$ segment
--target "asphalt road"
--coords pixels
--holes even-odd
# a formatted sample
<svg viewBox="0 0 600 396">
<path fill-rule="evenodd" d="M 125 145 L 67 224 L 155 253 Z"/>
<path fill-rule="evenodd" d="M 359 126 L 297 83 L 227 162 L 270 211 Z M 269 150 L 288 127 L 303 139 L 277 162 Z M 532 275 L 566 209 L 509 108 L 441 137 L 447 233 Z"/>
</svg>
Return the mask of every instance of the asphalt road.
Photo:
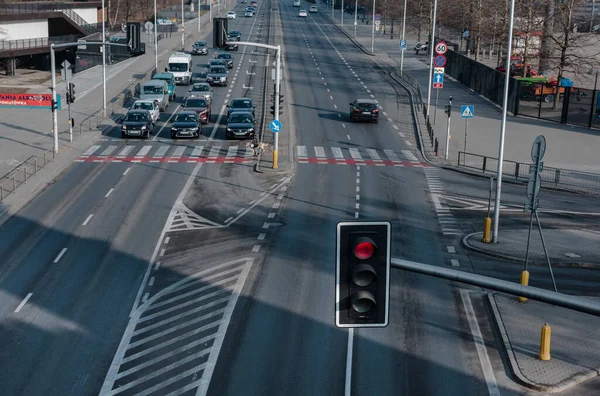
<svg viewBox="0 0 600 396">
<path fill-rule="evenodd" d="M 139 286 L 145 282 L 149 263 L 176 200 L 192 173 L 204 178 L 218 177 L 220 171 L 195 163 L 141 163 L 105 161 L 101 163 L 75 163 L 0 229 L 0 286 L 3 296 L 0 302 L 0 337 L 1 341 L 0 386 L 3 395 L 46 394 L 98 394 L 129 318 L 130 311 L 140 303 Z M 226 110 L 224 105 L 230 98 L 247 94 L 242 86 L 253 81 L 243 73 L 251 68 L 245 58 L 238 79 L 227 88 L 216 87 L 212 120 L 200 140 L 172 142 L 168 134 L 168 119 L 179 110 L 177 104 L 164 113 L 150 140 L 120 139 L 118 128 L 107 130 L 94 151 L 118 152 L 131 145 L 133 154 L 146 146 L 168 145 L 169 152 L 182 145 L 190 151 L 199 145 L 221 145 L 224 140 L 224 119 L 218 115 Z M 256 18 L 240 19 L 230 22 L 230 29 L 238 28 L 243 36 L 249 33 Z M 165 280 L 180 276 L 167 266 L 163 270 Z M 188 86 L 177 86 L 177 97 L 185 98 Z M 210 57 L 195 57 L 196 71 L 202 70 L 202 61 Z M 241 57 L 241 53 L 233 52 L 237 64 Z M 252 94 L 259 98 L 262 92 L 257 88 Z M 246 169 L 247 174 L 252 173 L 250 164 Z"/>
<path fill-rule="evenodd" d="M 238 327 L 230 327 L 217 367 L 219 381 L 211 382 L 210 394 L 229 395 L 285 394 L 290 395 L 344 395 L 347 365 L 351 367 L 350 393 L 358 395 L 417 394 L 483 394 L 487 389 L 462 309 L 463 304 L 458 290 L 443 282 L 398 272 L 393 275 L 391 323 L 385 330 L 356 330 L 353 345 L 353 358 L 347 362 L 348 332 L 334 327 L 334 227 L 339 220 L 364 219 L 385 219 L 393 222 L 394 256 L 446 266 L 450 263 L 443 246 L 446 242 L 441 234 L 428 198 L 427 185 L 422 167 L 365 166 L 312 164 L 299 164 L 280 216 L 285 226 L 274 236 L 248 306 L 236 311 Z M 381 72 L 344 37 L 321 16 L 312 14 L 306 19 L 297 18 L 298 9 L 287 3 L 280 3 L 293 104 L 298 131 L 298 144 L 318 157 L 333 157 L 338 149 L 345 155 L 356 148 L 361 156 L 389 154 L 389 149 L 401 160 L 415 162 L 414 137 L 397 131 L 406 129 L 407 103 L 400 100 Z M 386 114 L 378 124 L 354 124 L 347 121 L 348 103 L 357 97 L 369 97 L 369 91 L 375 95 Z M 355 77 L 341 57 L 351 66 L 361 80 Z"/>
</svg>

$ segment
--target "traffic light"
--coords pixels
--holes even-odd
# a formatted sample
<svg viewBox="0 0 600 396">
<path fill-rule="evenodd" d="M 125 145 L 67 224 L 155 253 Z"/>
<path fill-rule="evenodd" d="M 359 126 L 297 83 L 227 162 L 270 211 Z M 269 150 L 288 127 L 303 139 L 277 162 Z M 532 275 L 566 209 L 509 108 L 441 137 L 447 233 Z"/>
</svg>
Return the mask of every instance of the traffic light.
<svg viewBox="0 0 600 396">
<path fill-rule="evenodd" d="M 452 103 L 453 97 L 451 96 L 450 95 L 448 105 L 445 106 L 445 113 L 449 116 L 447 117 L 451 117 Z"/>
<path fill-rule="evenodd" d="M 281 115 L 283 111 L 283 107 L 281 104 L 283 103 L 284 99 L 284 95 L 280 94 L 279 97 L 279 108 L 278 115 Z M 271 115 L 275 115 L 275 95 L 273 95 L 272 103 L 273 103 L 270 107 L 270 113 Z"/>
<path fill-rule="evenodd" d="M 126 34 L 127 44 L 131 52 L 136 53 L 140 52 L 141 48 L 141 24 L 137 22 L 127 22 L 126 29 Z"/>
<path fill-rule="evenodd" d="M 391 223 L 386 221 L 368 222 L 341 222 L 337 224 L 336 259 L 336 306 L 335 321 L 337 327 L 384 327 L 388 325 L 389 319 L 389 301 L 391 254 Z"/>
<path fill-rule="evenodd" d="M 51 102 L 52 111 L 54 111 L 58 110 L 58 102 L 52 99 Z"/>
<path fill-rule="evenodd" d="M 67 104 L 73 104 L 76 98 L 75 93 L 75 87 L 74 83 L 70 82 L 68 82 L 66 96 Z"/>
<path fill-rule="evenodd" d="M 226 18 L 213 18 L 213 48 L 221 48 L 226 47 L 226 43 L 228 39 L 228 23 Z"/>
</svg>

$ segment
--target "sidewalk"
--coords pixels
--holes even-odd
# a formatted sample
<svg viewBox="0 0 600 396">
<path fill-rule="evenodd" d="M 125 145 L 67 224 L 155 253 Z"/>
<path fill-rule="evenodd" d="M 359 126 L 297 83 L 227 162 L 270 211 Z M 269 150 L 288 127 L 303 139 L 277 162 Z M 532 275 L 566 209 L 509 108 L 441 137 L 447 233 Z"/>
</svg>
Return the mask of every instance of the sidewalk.
<svg viewBox="0 0 600 396">
<path fill-rule="evenodd" d="M 545 166 L 582 171 L 600 173 L 600 158 L 597 154 L 599 132 L 583 128 L 542 121 L 520 116 L 514 117 L 509 115 L 507 118 L 504 159 L 527 163 L 531 162 L 530 152 L 532 143 L 536 136 L 545 135 L 547 143 L 547 149 L 544 160 Z M 453 108 L 450 133 L 451 134 L 448 162 L 456 165 L 459 151 L 464 151 L 465 121 L 460 116 L 461 105 L 475 105 L 475 118 L 469 120 L 467 139 L 467 152 L 497 158 L 501 124 L 501 115 L 500 108 L 471 91 L 462 84 L 452 81 L 450 77 L 446 76 L 443 89 L 440 89 L 436 115 L 435 136 L 440 142 L 440 156 L 444 155 L 447 124 L 447 117 L 444 112 L 449 96 L 453 96 Z M 404 56 L 404 71 L 417 80 L 421 88 L 425 105 L 427 101 L 428 74 L 429 56 L 421 54 L 417 56 L 412 49 L 417 41 L 416 36 L 407 35 L 407 50 Z M 378 60 L 400 66 L 400 50 L 399 45 L 401 26 L 394 26 L 394 40 L 389 34 L 383 35 L 376 31 L 374 49 Z M 371 48 L 371 40 L 372 26 L 358 20 L 356 40 L 369 52 Z M 351 37 L 354 31 L 353 18 L 350 14 L 344 14 L 344 28 Z M 431 101 L 431 113 L 432 122 L 435 112 L 436 90 L 432 88 Z M 335 10 L 335 22 L 340 24 L 340 12 Z M 426 129 L 420 132 L 427 135 Z"/>
</svg>

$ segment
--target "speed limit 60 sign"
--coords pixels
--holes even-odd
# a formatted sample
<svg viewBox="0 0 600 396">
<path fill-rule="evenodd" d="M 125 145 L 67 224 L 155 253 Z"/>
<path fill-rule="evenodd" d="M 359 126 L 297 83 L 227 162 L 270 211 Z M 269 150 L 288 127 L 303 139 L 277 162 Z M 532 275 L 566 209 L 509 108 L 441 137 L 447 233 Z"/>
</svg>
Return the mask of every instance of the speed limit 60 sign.
<svg viewBox="0 0 600 396">
<path fill-rule="evenodd" d="M 443 55 L 447 52 L 448 48 L 447 43 L 443 41 L 439 41 L 435 46 L 435 52 L 440 55 Z"/>
</svg>

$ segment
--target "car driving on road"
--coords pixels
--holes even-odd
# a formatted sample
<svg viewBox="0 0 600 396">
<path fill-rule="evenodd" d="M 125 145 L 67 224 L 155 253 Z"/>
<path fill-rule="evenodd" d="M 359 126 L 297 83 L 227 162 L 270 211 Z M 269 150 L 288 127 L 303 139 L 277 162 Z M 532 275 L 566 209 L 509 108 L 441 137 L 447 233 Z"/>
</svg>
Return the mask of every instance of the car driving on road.
<svg viewBox="0 0 600 396">
<path fill-rule="evenodd" d="M 202 82 L 200 83 L 194 83 L 190 89 L 189 90 L 190 96 L 203 97 L 209 101 L 212 101 L 212 94 L 213 90 L 211 86 L 207 83 L 206 82 Z"/>
<path fill-rule="evenodd" d="M 151 116 L 153 124 L 159 120 L 160 114 L 160 110 L 157 101 L 147 100 L 138 100 L 133 103 L 131 110 L 148 110 Z"/>
<path fill-rule="evenodd" d="M 202 132 L 202 128 L 200 120 L 196 112 L 194 111 L 182 111 L 174 117 L 171 126 L 171 138 L 174 139 L 180 137 L 199 137 Z"/>
<path fill-rule="evenodd" d="M 229 32 L 228 33 L 228 39 L 232 41 L 241 41 L 241 32 L 237 30 L 233 30 Z"/>
<path fill-rule="evenodd" d="M 233 11 L 231 11 L 227 13 L 227 19 L 235 19 L 236 17 L 236 13 Z"/>
<path fill-rule="evenodd" d="M 187 97 L 183 105 L 183 109 L 187 111 L 192 111 L 198 114 L 199 119 L 203 123 L 209 123 L 211 116 L 211 102 L 203 97 L 195 97 L 191 96 Z"/>
<path fill-rule="evenodd" d="M 208 53 L 208 45 L 206 41 L 205 40 L 195 41 L 192 47 L 192 54 L 195 55 L 207 55 Z"/>
<path fill-rule="evenodd" d="M 256 105 L 254 105 L 252 99 L 243 97 L 245 98 L 233 98 L 230 103 L 227 107 L 228 108 L 227 112 L 228 118 L 232 113 L 239 112 L 249 112 L 255 118 L 255 109 Z"/>
<path fill-rule="evenodd" d="M 148 110 L 137 109 L 128 111 L 121 123 L 121 138 L 130 137 L 142 137 L 147 138 L 149 137 L 154 125 L 152 118 Z"/>
<path fill-rule="evenodd" d="M 233 57 L 231 54 L 227 53 L 218 53 L 216 57 L 217 60 L 221 60 L 225 61 L 225 65 L 226 65 L 228 69 L 232 69 L 234 64 Z"/>
<path fill-rule="evenodd" d="M 312 6 L 309 8 L 309 12 L 312 13 L 317 13 L 317 8 L 316 6 Z"/>
<path fill-rule="evenodd" d="M 370 99 L 357 99 L 349 104 L 350 106 L 349 117 L 351 121 L 368 121 L 378 123 L 379 111 L 377 104 L 374 100 Z"/>
<path fill-rule="evenodd" d="M 226 132 L 226 139 L 245 138 L 252 138 L 255 136 L 254 123 L 254 116 L 249 112 L 235 112 L 228 117 Z"/>
<path fill-rule="evenodd" d="M 252 7 L 248 7 L 245 11 L 244 16 L 247 17 L 253 17 L 254 15 L 254 9 Z"/>
<path fill-rule="evenodd" d="M 218 84 L 227 87 L 227 79 L 228 73 L 226 67 L 220 65 L 216 65 L 210 67 L 207 73 L 206 80 L 210 85 L 214 85 Z"/>
</svg>

